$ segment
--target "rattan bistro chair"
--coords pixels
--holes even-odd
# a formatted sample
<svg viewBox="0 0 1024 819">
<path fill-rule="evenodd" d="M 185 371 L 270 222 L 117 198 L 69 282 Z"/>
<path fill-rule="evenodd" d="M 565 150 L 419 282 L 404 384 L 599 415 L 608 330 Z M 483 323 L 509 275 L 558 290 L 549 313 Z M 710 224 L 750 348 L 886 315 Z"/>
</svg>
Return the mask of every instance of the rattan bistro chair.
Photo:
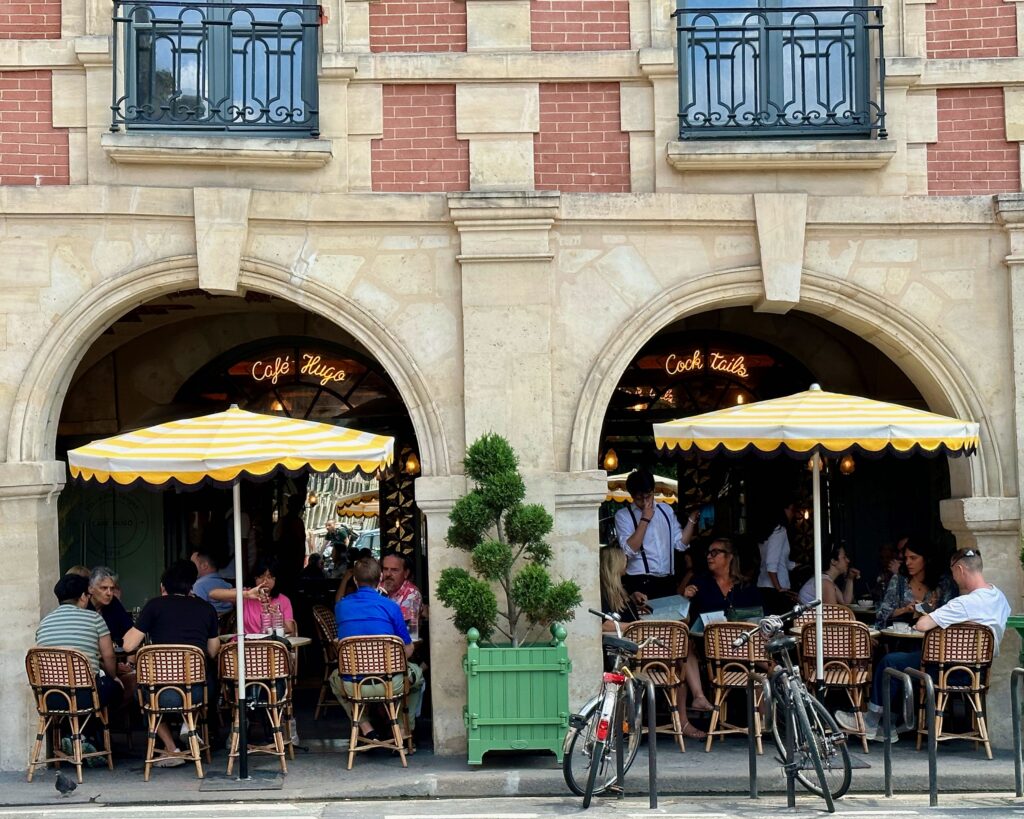
<svg viewBox="0 0 1024 819">
<path fill-rule="evenodd" d="M 688 655 L 689 631 L 685 623 L 674 621 L 639 621 L 628 624 L 622 636 L 639 644 L 653 637 L 661 643 L 653 643 L 641 648 L 632 664 L 649 678 L 657 690 L 664 694 L 669 707 L 671 723 L 656 726 L 656 732 L 670 734 L 675 737 L 681 752 L 685 752 L 683 725 L 685 721 L 685 710 L 681 719 L 680 710 L 685 708 L 685 703 L 677 703 L 677 688 L 680 682 L 680 671 Z"/>
<path fill-rule="evenodd" d="M 839 604 L 821 604 L 822 621 L 856 621 L 855 613 L 847 606 Z M 810 609 L 801 613 L 793 622 L 791 628 L 801 631 L 806 625 L 815 623 L 816 609 Z"/>
<path fill-rule="evenodd" d="M 245 679 L 246 691 L 242 699 L 249 708 L 266 711 L 271 741 L 262 745 L 249 745 L 249 753 L 263 753 L 278 757 L 282 772 L 287 773 L 286 754 L 294 760 L 294 749 L 288 726 L 292 691 L 289 649 L 284 643 L 273 640 L 246 640 L 245 645 Z M 224 646 L 219 655 L 219 675 L 231 708 L 232 722 L 227 774 L 231 775 L 235 759 L 239 756 L 239 721 L 246 716 L 240 712 L 237 691 L 238 661 L 238 643 L 229 643 Z"/>
<path fill-rule="evenodd" d="M 962 623 L 944 628 L 934 628 L 926 633 L 922 650 L 921 668 L 932 675 L 935 681 L 936 735 L 939 742 L 954 739 L 972 740 L 984 745 L 988 759 L 993 759 L 986 718 L 986 700 L 995 645 L 993 631 L 986 626 L 974 623 Z M 971 727 L 967 732 L 955 733 L 945 730 L 946 712 L 954 697 L 961 697 L 971 709 Z M 927 734 L 925 719 L 924 691 L 922 686 L 918 716 L 917 748 L 920 749 L 922 740 Z"/>
<path fill-rule="evenodd" d="M 201 754 L 205 750 L 207 762 L 211 761 L 206 715 L 207 705 L 207 689 L 206 656 L 201 649 L 190 645 L 166 644 L 145 646 L 139 649 L 136 657 L 137 697 L 147 723 L 147 740 L 143 780 L 149 782 L 153 765 L 159 760 L 172 755 L 162 749 L 156 748 L 157 728 L 167 716 L 181 716 L 187 732 L 188 749 L 181 758 L 194 763 L 198 778 L 204 777 Z"/>
<path fill-rule="evenodd" d="M 329 682 L 330 675 L 337 666 L 337 638 L 338 632 L 336 619 L 331 609 L 323 605 L 314 605 L 312 611 L 323 654 L 324 670 L 318 699 L 314 714 L 314 720 L 319 719 L 321 710 L 325 710 L 330 707 L 341 707 L 339 703 L 332 693 Z"/>
<path fill-rule="evenodd" d="M 408 669 L 404 643 L 400 638 L 388 635 L 349 637 L 337 642 L 338 665 L 342 692 L 352 707 L 352 724 L 349 748 L 348 769 L 352 768 L 356 753 L 377 747 L 397 751 L 403 767 L 407 767 L 406 753 L 413 751 L 407 704 L 409 689 Z M 389 719 L 392 736 L 389 740 L 368 738 L 359 731 L 359 723 L 366 718 L 367 709 L 375 705 L 383 706 Z M 407 738 L 408 749 L 402 737 L 403 729 Z"/>
<path fill-rule="evenodd" d="M 709 729 L 707 733 L 706 750 L 710 752 L 715 735 L 723 739 L 725 735 L 735 733 L 747 735 L 749 728 L 728 723 L 728 695 L 735 690 L 746 690 L 750 672 L 757 670 L 758 665 L 770 662 L 765 650 L 765 641 L 757 626 L 743 622 L 718 622 L 707 624 L 704 634 L 704 645 L 708 668 L 709 679 L 713 693 L 713 710 Z M 759 686 L 755 694 L 754 732 L 758 755 L 762 753 L 762 720 L 759 708 L 764 693 Z M 736 647 L 732 642 L 749 631 L 756 632 L 744 646 Z"/>
<path fill-rule="evenodd" d="M 54 763 L 68 762 L 75 765 L 78 783 L 82 782 L 82 770 L 83 760 L 94 757 L 106 757 L 109 770 L 113 768 L 107 710 L 100 703 L 93 673 L 86 655 L 74 649 L 53 647 L 49 648 L 30 648 L 26 656 L 26 673 L 35 698 L 38 717 L 36 737 L 30 754 L 27 776 L 30 783 L 36 767 Z M 82 744 L 84 728 L 94 716 L 102 725 L 104 750 L 84 753 Z M 71 755 L 61 750 L 62 730 L 66 726 L 72 749 Z M 47 737 L 49 733 L 50 749 L 47 753 Z"/>
<path fill-rule="evenodd" d="M 846 693 L 857 721 L 857 730 L 846 732 L 860 737 L 864 752 L 868 753 L 867 733 L 863 718 L 862 709 L 869 695 L 872 681 L 872 646 L 869 626 L 855 621 L 824 621 L 822 627 L 823 683 L 825 690 L 841 690 Z M 817 682 L 816 663 L 817 641 L 816 630 L 812 622 L 804 628 L 801 635 L 801 648 L 804 661 L 803 676 L 809 687 Z"/>
</svg>

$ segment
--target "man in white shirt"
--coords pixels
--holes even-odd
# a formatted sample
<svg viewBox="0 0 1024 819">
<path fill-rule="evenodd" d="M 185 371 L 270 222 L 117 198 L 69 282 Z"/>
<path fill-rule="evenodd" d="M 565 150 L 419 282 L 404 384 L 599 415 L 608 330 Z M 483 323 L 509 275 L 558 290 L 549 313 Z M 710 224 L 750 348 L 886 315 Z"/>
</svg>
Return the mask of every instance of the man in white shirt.
<svg viewBox="0 0 1024 819">
<path fill-rule="evenodd" d="M 918 631 L 927 632 L 937 627 L 946 628 L 957 623 L 972 622 L 990 627 L 994 635 L 994 653 L 998 656 L 1000 644 L 1010 612 L 1008 601 L 1000 590 L 985 581 L 980 549 L 959 549 L 950 559 L 950 573 L 962 594 L 929 614 L 922 614 L 913 627 Z M 886 683 L 884 672 L 888 668 L 921 667 L 921 650 L 907 652 L 891 652 L 885 655 L 876 667 L 869 710 L 863 717 L 870 738 L 885 740 L 879 728 L 882 713 L 883 687 Z M 856 725 L 855 715 L 850 712 L 838 711 L 836 715 L 840 726 L 848 730 L 854 730 Z M 890 679 L 892 708 L 896 709 L 903 689 L 897 681 Z"/>
<path fill-rule="evenodd" d="M 666 504 L 655 501 L 655 482 L 652 474 L 646 471 L 635 471 L 627 477 L 626 487 L 633 501 L 615 514 L 616 532 L 620 546 L 627 557 L 626 574 L 623 578 L 623 585 L 631 595 L 638 592 L 650 599 L 676 594 L 675 567 L 675 553 L 687 550 L 696 530 L 697 516 L 690 514 L 685 528 L 681 528 L 674 511 Z"/>
</svg>

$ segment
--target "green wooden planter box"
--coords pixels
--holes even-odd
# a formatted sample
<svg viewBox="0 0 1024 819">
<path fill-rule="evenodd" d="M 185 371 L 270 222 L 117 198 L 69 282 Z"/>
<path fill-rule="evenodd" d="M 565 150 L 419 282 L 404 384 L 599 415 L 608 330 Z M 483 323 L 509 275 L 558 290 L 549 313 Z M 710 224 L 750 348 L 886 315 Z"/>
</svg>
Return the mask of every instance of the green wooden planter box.
<svg viewBox="0 0 1024 819">
<path fill-rule="evenodd" d="M 1022 641 L 1019 657 L 1019 664 L 1024 666 L 1024 614 L 1014 614 L 1009 617 L 1007 621 L 1007 627 L 1016 630 Z"/>
<path fill-rule="evenodd" d="M 486 647 L 479 646 L 479 633 L 473 628 L 466 634 L 469 644 L 463 665 L 467 681 L 467 703 L 464 716 L 468 739 L 468 762 L 472 765 L 481 765 L 484 753 L 494 750 L 550 750 L 562 761 L 562 747 L 570 716 L 568 683 L 571 666 L 565 644 L 566 630 L 556 623 L 551 629 L 554 640 L 549 644 L 532 644 L 516 648 L 508 646 Z"/>
</svg>

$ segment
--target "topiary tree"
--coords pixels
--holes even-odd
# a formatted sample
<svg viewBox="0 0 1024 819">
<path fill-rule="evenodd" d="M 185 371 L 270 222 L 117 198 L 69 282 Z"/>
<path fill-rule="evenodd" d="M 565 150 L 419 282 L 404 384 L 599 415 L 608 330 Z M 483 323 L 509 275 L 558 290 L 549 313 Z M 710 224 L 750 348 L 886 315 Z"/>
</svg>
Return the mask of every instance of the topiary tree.
<svg viewBox="0 0 1024 819">
<path fill-rule="evenodd" d="M 470 552 L 473 569 L 479 578 L 462 568 L 449 567 L 441 572 L 436 593 L 443 605 L 454 610 L 453 624 L 464 633 L 475 627 L 485 641 L 496 631 L 516 647 L 522 644 L 533 628 L 571 620 L 582 599 L 579 586 L 573 581 L 553 582 L 547 569 L 553 553 L 544 539 L 550 532 L 554 521 L 541 504 L 522 504 L 526 490 L 518 468 L 518 459 L 509 443 L 498 434 L 485 434 L 468 448 L 464 463 L 466 474 L 476 486 L 455 504 L 449 516 L 448 546 Z M 494 584 L 502 591 L 505 606 L 500 610 Z"/>
</svg>

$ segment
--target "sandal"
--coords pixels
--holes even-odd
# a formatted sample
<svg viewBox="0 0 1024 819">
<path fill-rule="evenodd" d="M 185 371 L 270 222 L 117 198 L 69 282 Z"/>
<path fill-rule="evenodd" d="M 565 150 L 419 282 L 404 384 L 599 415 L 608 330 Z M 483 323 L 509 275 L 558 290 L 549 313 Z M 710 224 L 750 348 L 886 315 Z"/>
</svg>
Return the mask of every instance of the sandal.
<svg viewBox="0 0 1024 819">
<path fill-rule="evenodd" d="M 691 704 L 691 709 L 696 711 L 705 712 L 710 712 L 714 710 L 713 704 L 705 698 L 696 698 Z"/>
<path fill-rule="evenodd" d="M 703 740 L 707 738 L 707 733 L 697 728 L 691 722 L 687 721 L 681 728 L 681 732 L 684 737 L 696 740 Z"/>
</svg>

